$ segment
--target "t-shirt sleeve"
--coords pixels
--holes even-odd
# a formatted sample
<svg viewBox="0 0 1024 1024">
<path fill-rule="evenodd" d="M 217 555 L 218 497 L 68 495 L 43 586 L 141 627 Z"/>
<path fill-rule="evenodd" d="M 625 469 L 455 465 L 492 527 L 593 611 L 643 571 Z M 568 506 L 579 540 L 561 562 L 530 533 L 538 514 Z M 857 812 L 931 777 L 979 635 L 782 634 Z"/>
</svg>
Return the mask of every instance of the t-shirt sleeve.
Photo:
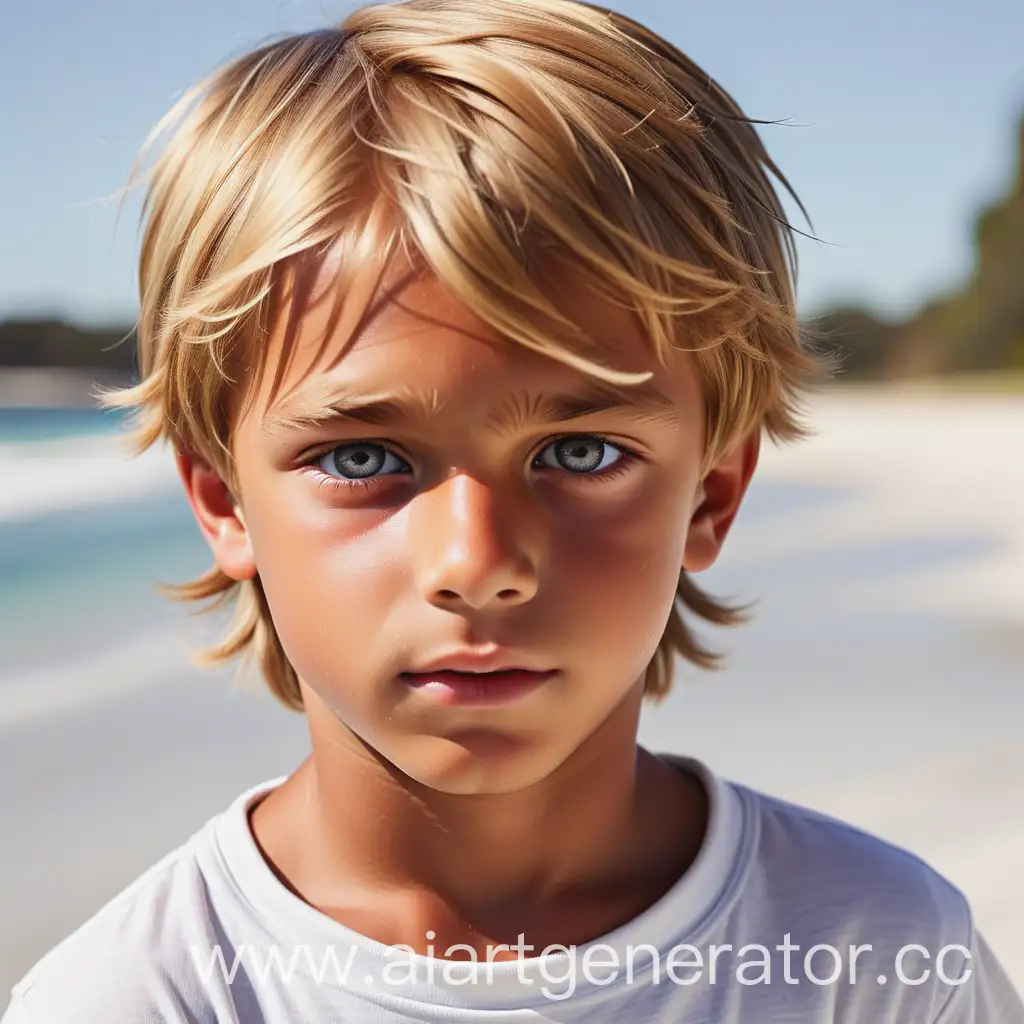
<svg viewBox="0 0 1024 1024">
<path fill-rule="evenodd" d="M 946 1003 L 935 1024 L 1024 1024 L 1024 1003 L 982 935 L 975 930 L 969 958 L 964 958 L 958 972 L 950 970 L 947 976 L 957 978 L 956 988 Z"/>
<path fill-rule="evenodd" d="M 11 1001 L 0 1020 L 0 1024 L 34 1024 L 29 1017 L 22 1001 L 19 997 L 15 996 Z"/>
</svg>

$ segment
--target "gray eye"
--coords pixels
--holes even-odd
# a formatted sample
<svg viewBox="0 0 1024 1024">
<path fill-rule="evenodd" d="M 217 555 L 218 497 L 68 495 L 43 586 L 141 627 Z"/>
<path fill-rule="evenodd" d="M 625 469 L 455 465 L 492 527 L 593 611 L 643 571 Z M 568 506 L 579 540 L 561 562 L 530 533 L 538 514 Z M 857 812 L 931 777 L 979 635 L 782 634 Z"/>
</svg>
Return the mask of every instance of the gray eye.
<svg viewBox="0 0 1024 1024">
<path fill-rule="evenodd" d="M 580 435 L 556 440 L 543 450 L 538 457 L 540 464 L 550 468 L 562 469 L 573 474 L 582 475 L 605 469 L 616 461 L 621 452 L 618 448 L 599 438 Z"/>
<path fill-rule="evenodd" d="M 393 472 L 397 469 L 406 469 L 405 463 L 382 445 L 369 442 L 356 442 L 340 446 L 324 454 L 318 462 L 319 468 L 329 475 L 345 479 L 357 480 L 370 478 L 386 470 Z"/>
</svg>

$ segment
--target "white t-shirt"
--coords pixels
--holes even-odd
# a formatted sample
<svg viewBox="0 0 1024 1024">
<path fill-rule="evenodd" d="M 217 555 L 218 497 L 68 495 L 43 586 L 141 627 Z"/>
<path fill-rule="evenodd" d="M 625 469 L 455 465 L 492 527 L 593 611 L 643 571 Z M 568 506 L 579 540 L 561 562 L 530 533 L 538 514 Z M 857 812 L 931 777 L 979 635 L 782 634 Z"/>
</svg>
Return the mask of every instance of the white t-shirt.
<svg viewBox="0 0 1024 1024">
<path fill-rule="evenodd" d="M 1024 1006 L 974 927 L 967 903 L 959 891 L 914 856 L 839 822 L 724 780 L 695 760 L 666 758 L 701 778 L 711 798 L 708 834 L 695 862 L 673 888 L 646 912 L 603 938 L 568 951 L 521 951 L 518 959 L 471 964 L 420 956 L 374 942 L 315 910 L 282 885 L 260 854 L 248 825 L 247 808 L 281 778 L 249 790 L 178 849 L 156 864 L 39 962 L 13 990 L 13 1000 L 0 1024 L 282 1024 L 326 1022 L 385 1024 L 532 1022 L 658 1022 L 662 1024 L 830 1024 L 1024 1024 Z"/>
</svg>

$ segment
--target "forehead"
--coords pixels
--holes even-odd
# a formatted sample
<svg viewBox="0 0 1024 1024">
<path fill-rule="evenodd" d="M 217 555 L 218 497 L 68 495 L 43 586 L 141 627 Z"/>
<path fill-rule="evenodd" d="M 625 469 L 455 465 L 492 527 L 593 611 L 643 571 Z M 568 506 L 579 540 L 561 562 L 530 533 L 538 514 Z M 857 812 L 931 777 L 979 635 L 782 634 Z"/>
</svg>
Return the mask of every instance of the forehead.
<svg viewBox="0 0 1024 1024">
<path fill-rule="evenodd" d="M 440 377 L 452 389 L 479 387 L 483 380 L 534 382 L 541 388 L 593 384 L 595 377 L 507 338 L 483 319 L 426 268 L 410 261 L 404 254 L 396 254 L 386 262 L 368 260 L 346 276 L 340 274 L 337 260 L 331 256 L 297 270 L 285 283 L 267 339 L 266 363 L 256 404 L 264 411 L 281 403 L 322 392 L 341 382 L 350 388 L 363 382 L 370 391 L 398 383 L 407 389 L 428 388 Z M 689 404 L 693 397 L 693 373 L 680 352 L 674 365 L 660 365 L 635 312 L 624 303 L 600 294 L 580 272 L 551 262 L 541 288 L 570 323 L 553 323 L 541 332 L 545 340 L 616 371 L 652 375 L 648 385 L 682 389 L 678 397 Z M 492 297 L 497 306 L 503 297 Z"/>
</svg>

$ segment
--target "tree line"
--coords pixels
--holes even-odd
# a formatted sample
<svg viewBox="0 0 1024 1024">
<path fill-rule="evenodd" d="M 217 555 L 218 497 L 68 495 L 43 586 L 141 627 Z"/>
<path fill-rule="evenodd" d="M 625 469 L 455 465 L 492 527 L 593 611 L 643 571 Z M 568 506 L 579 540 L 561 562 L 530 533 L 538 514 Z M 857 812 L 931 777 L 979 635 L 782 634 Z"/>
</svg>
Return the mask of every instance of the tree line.
<svg viewBox="0 0 1024 1024">
<path fill-rule="evenodd" d="M 928 299 L 917 312 L 901 321 L 885 320 L 863 305 L 842 305 L 807 320 L 808 333 L 841 353 L 843 378 L 879 380 L 978 370 L 1024 369 L 1024 112 L 1017 125 L 1016 163 L 1007 194 L 980 212 L 973 226 L 973 267 L 967 280 L 953 292 Z M 63 367 L 132 375 L 137 373 L 133 327 L 116 327 L 88 329 L 56 319 L 23 319 L 0 322 L 0 367 Z"/>
</svg>

